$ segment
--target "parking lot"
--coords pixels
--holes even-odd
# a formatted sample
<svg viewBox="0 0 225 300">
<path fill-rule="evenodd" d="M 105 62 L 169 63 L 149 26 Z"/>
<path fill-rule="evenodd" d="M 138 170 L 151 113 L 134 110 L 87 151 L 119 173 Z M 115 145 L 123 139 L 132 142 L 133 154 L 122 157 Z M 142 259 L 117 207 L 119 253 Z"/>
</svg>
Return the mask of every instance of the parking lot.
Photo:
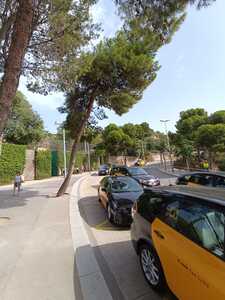
<svg viewBox="0 0 225 300">
<path fill-rule="evenodd" d="M 161 294 L 155 293 L 146 283 L 139 264 L 138 258 L 131 244 L 129 228 L 120 228 L 112 225 L 107 219 L 105 211 L 98 201 L 97 192 L 98 184 L 102 177 L 98 177 L 97 175 L 93 175 L 81 185 L 79 206 L 81 214 L 87 225 L 86 228 L 98 262 L 102 272 L 113 298 L 113 299 L 124 300 L 132 300 L 136 299 L 143 300 L 173 300 L 176 298 L 168 291 Z M 163 184 L 168 184 L 175 179 L 169 179 L 169 176 L 165 175 L 162 181 Z M 156 172 L 158 171 L 153 169 L 152 172 Z"/>
</svg>

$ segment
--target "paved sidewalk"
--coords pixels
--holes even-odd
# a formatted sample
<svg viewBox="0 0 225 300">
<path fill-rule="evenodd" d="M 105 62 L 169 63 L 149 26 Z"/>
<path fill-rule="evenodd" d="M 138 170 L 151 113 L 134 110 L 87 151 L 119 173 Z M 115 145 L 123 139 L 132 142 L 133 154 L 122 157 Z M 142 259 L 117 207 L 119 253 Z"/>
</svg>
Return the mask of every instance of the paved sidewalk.
<svg viewBox="0 0 225 300">
<path fill-rule="evenodd" d="M 24 186 L 23 190 L 19 196 L 12 196 L 12 188 L 8 188 L 0 189 L 0 296 L 0 300 L 72 300 L 75 298 L 74 293 L 74 253 L 72 244 L 69 220 L 69 196 L 66 195 L 60 198 L 49 198 L 48 195 L 56 192 L 63 178 L 55 179 L 44 181 Z M 74 176 L 71 183 L 73 183 L 81 176 Z"/>
</svg>

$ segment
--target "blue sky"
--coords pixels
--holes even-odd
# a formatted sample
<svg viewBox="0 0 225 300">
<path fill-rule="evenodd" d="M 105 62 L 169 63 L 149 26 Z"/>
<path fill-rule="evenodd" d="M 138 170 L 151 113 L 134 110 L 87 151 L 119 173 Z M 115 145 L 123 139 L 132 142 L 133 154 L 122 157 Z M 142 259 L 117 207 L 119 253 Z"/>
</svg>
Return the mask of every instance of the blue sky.
<svg viewBox="0 0 225 300">
<path fill-rule="evenodd" d="M 218 0 L 209 8 L 198 11 L 193 7 L 188 9 L 188 14 L 179 31 L 175 34 L 171 43 L 161 48 L 158 54 L 158 58 L 161 68 L 156 79 L 152 85 L 144 92 L 143 99 L 137 104 L 126 114 L 121 117 L 117 116 L 112 112 L 107 111 L 108 119 L 104 120 L 99 123 L 103 127 L 112 122 L 121 125 L 128 122 L 139 123 L 144 122 L 148 122 L 153 129 L 163 131 L 160 119 L 169 119 L 170 121 L 168 126 L 170 130 L 174 130 L 174 126 L 179 117 L 180 111 L 195 107 L 201 107 L 206 109 L 210 113 L 219 110 L 225 109 L 225 0 Z M 63 103 L 63 95 L 59 94 L 50 95 L 46 97 L 31 93 L 25 90 L 24 79 L 22 79 L 19 87 L 25 94 L 35 110 L 39 113 L 44 120 L 46 129 L 53 132 L 56 130 L 55 121 L 59 122 L 63 120 L 63 116 L 57 112 L 56 108 Z M 98 4 L 93 10 L 94 17 L 98 22 L 102 22 L 102 27 L 105 29 L 102 35 L 113 36 L 115 32 L 120 26 L 120 20 L 115 14 L 115 9 L 112 4 L 112 0 L 100 0 Z"/>
</svg>

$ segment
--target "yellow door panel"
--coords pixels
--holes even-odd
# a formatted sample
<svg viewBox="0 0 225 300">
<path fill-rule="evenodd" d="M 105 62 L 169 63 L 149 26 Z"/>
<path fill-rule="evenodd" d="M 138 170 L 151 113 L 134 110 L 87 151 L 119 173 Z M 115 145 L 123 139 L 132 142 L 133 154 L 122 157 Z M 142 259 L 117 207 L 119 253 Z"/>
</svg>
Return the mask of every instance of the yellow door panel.
<svg viewBox="0 0 225 300">
<path fill-rule="evenodd" d="M 187 185 L 191 187 L 199 187 L 199 184 L 191 182 L 188 182 Z"/>
<path fill-rule="evenodd" d="M 154 245 L 159 256 L 165 275 L 169 287 L 180 300 L 225 300 L 225 262 L 188 239 L 160 220 L 156 219 L 151 226 L 151 229 Z"/>
</svg>

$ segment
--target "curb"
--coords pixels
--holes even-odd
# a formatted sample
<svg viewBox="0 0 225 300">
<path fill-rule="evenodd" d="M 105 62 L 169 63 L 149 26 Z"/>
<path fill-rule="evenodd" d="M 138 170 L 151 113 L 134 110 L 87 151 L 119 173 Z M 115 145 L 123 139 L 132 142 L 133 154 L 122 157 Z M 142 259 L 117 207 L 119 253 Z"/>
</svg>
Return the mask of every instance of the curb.
<svg viewBox="0 0 225 300">
<path fill-rule="evenodd" d="M 70 199 L 70 222 L 72 237 L 73 246 L 75 254 L 75 262 L 78 280 L 79 280 L 79 289 L 83 300 L 113 300 L 113 299 L 106 283 L 97 261 L 85 228 L 85 222 L 81 217 L 78 203 L 80 199 L 80 184 L 90 175 L 87 175 L 80 178 L 73 186 Z"/>
</svg>

